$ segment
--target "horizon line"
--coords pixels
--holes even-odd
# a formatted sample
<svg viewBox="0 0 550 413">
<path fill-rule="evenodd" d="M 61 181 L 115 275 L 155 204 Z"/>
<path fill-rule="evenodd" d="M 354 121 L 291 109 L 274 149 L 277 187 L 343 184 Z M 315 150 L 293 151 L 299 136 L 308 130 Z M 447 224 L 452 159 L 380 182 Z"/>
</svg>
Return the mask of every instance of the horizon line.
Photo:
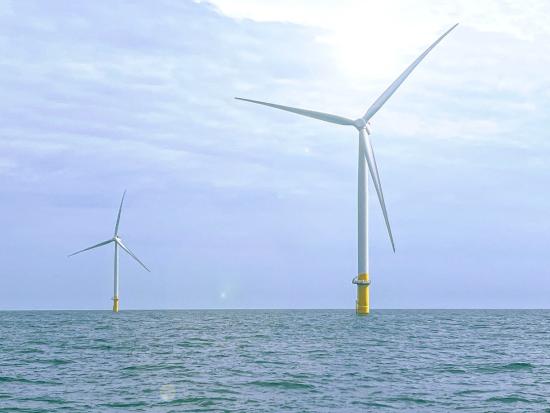
<svg viewBox="0 0 550 413">
<path fill-rule="evenodd" d="M 142 311 L 351 311 L 355 312 L 354 308 L 156 308 L 145 308 L 141 309 L 137 308 L 123 309 L 119 312 Z M 371 308 L 371 311 L 495 311 L 522 310 L 531 311 L 550 310 L 550 307 L 541 308 L 527 307 L 486 307 L 442 308 L 433 307 L 428 308 Z M 0 309 L 0 312 L 39 312 L 84 311 L 103 311 L 112 313 L 112 309 Z"/>
</svg>

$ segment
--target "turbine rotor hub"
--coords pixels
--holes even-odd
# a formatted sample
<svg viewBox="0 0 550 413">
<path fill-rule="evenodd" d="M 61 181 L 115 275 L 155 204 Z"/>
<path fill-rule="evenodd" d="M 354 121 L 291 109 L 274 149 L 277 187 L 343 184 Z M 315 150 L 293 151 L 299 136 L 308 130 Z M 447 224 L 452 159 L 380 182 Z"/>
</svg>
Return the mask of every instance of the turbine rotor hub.
<svg viewBox="0 0 550 413">
<path fill-rule="evenodd" d="M 362 130 L 366 128 L 367 127 L 367 123 L 363 118 L 359 118 L 354 121 L 354 125 L 358 130 Z"/>
</svg>

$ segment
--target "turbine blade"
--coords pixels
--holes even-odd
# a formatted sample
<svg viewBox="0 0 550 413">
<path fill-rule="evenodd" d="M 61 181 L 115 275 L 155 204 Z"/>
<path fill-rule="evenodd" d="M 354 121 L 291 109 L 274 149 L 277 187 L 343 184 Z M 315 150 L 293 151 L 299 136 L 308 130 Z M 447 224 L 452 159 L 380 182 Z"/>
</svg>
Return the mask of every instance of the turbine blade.
<svg viewBox="0 0 550 413">
<path fill-rule="evenodd" d="M 384 198 L 377 165 L 372 145 L 370 141 L 370 137 L 362 130 L 360 133 L 360 139 L 365 155 L 369 169 L 380 204 L 382 209 L 383 215 L 393 251 L 395 252 L 395 246 L 387 211 Z"/>
<path fill-rule="evenodd" d="M 320 120 L 331 123 L 342 125 L 348 125 L 355 126 L 354 121 L 346 118 L 335 115 L 314 111 L 286 106 L 270 103 L 248 99 L 243 98 L 235 97 L 235 99 L 245 101 L 262 105 L 290 112 L 304 116 Z"/>
<path fill-rule="evenodd" d="M 76 252 L 69 255 L 67 256 L 70 257 L 80 253 L 86 251 L 102 246 L 110 243 L 113 242 L 113 239 L 109 240 L 108 240 L 95 245 L 84 249 Z"/>
<path fill-rule="evenodd" d="M 404 81 L 416 67 L 428 54 L 438 43 L 458 25 L 457 23 L 443 34 L 410 65 L 378 98 L 369 108 L 363 117 L 366 123 L 375 114 L 394 93 Z"/>
<path fill-rule="evenodd" d="M 149 268 L 148 268 L 138 259 L 136 255 L 131 252 L 120 240 L 117 240 L 118 245 L 125 251 L 140 264 L 143 268 L 149 272 L 150 272 Z"/>
<path fill-rule="evenodd" d="M 121 212 L 125 196 L 126 192 L 126 190 L 124 190 L 123 194 L 119 208 L 116 222 L 114 236 L 118 235 L 118 231 L 121 214 Z"/>
</svg>

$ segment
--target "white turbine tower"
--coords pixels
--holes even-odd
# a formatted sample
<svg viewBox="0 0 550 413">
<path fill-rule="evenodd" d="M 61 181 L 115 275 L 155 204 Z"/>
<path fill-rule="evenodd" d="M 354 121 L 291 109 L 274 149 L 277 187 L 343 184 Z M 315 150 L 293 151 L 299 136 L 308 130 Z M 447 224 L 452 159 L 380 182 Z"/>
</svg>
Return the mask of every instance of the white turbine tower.
<svg viewBox="0 0 550 413">
<path fill-rule="evenodd" d="M 102 242 L 69 255 L 69 257 L 80 253 L 112 243 L 114 243 L 114 287 L 113 308 L 113 312 L 119 312 L 119 258 L 118 249 L 119 247 L 129 254 L 133 258 L 146 270 L 149 272 L 151 271 L 138 259 L 136 255 L 129 250 L 122 242 L 121 238 L 119 237 L 118 232 L 122 208 L 126 192 L 124 191 L 118 212 L 113 238 Z"/>
<path fill-rule="evenodd" d="M 371 135 L 370 120 L 393 94 L 416 67 L 439 42 L 459 24 L 457 23 L 442 35 L 411 64 L 375 101 L 361 118 L 354 120 L 335 115 L 248 99 L 240 98 L 236 99 L 267 106 L 335 124 L 355 127 L 359 133 L 358 182 L 358 277 L 353 280 L 358 289 L 357 293 L 356 312 L 360 314 L 368 314 L 370 310 L 369 301 L 369 284 L 368 227 L 368 185 L 367 166 L 378 198 L 380 203 L 393 251 L 395 252 L 395 247 L 387 212 L 377 166 L 373 149 L 369 135 Z"/>
</svg>

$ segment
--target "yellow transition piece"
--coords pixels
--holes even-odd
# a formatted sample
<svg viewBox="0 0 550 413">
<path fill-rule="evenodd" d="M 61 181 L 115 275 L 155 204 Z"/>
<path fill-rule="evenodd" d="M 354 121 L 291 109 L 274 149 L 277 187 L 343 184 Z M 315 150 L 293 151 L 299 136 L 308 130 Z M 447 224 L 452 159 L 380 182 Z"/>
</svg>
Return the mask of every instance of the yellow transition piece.
<svg viewBox="0 0 550 413">
<path fill-rule="evenodd" d="M 357 283 L 357 292 L 356 313 L 361 315 L 362 314 L 364 315 L 369 314 L 370 310 L 369 301 L 369 277 L 367 273 L 363 273 L 358 275 L 357 279 L 360 283 Z"/>
<path fill-rule="evenodd" d="M 113 300 L 113 312 L 119 312 L 119 298 L 117 297 L 116 296 Z"/>
</svg>

